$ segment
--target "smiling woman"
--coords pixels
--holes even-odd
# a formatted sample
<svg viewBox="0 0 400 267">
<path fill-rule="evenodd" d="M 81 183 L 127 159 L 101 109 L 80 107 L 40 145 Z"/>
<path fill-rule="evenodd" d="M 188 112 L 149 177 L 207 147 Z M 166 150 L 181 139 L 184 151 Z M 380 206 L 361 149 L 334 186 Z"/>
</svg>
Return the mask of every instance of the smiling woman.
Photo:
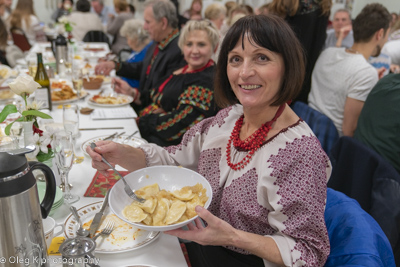
<svg viewBox="0 0 400 267">
<path fill-rule="evenodd" d="M 98 152 L 108 156 L 111 161 L 131 171 L 149 166 L 162 165 L 177 165 L 196 170 L 208 180 L 212 187 L 213 199 L 208 209 L 197 206 L 195 212 L 207 223 L 205 228 L 198 218 L 194 224 L 187 224 L 189 230 L 178 229 L 164 232 L 193 242 L 186 244 L 191 266 L 288 266 L 323 266 L 329 254 L 329 240 L 324 218 L 326 194 L 326 183 L 331 171 L 330 161 L 309 126 L 295 114 L 286 103 L 297 95 L 301 88 L 304 71 L 304 56 L 299 42 L 290 27 L 279 16 L 245 16 L 236 22 L 228 32 L 223 42 L 217 66 L 216 80 L 214 84 L 216 101 L 224 108 L 214 117 L 202 120 L 186 132 L 179 145 L 163 148 L 153 144 L 145 144 L 137 149 L 108 142 L 99 142 L 96 152 L 88 151 L 93 160 L 93 166 L 102 171 L 106 169 Z"/>
</svg>

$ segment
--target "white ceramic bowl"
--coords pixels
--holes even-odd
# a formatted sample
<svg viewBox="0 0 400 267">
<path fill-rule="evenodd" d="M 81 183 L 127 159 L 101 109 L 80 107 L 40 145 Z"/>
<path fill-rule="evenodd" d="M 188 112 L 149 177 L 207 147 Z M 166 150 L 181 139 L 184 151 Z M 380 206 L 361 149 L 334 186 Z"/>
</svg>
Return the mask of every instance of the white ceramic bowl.
<svg viewBox="0 0 400 267">
<path fill-rule="evenodd" d="M 155 184 L 153 183 L 158 183 L 159 187 L 168 191 L 178 190 L 185 186 L 193 186 L 198 183 L 202 184 L 206 191 L 209 200 L 205 204 L 205 208 L 208 208 L 212 199 L 212 188 L 208 181 L 200 174 L 186 168 L 174 166 L 154 166 L 152 167 L 144 168 L 131 173 L 124 178 L 133 190 L 137 190 L 145 186 Z M 122 220 L 137 227 L 137 228 L 149 231 L 165 231 L 180 228 L 186 225 L 199 216 L 196 216 L 186 221 L 175 224 L 164 226 L 150 226 L 140 223 L 135 223 L 130 221 L 125 218 L 122 212 L 127 205 L 131 204 L 133 200 L 125 193 L 123 181 L 119 180 L 113 187 L 110 192 L 109 203 L 111 210 Z"/>
</svg>

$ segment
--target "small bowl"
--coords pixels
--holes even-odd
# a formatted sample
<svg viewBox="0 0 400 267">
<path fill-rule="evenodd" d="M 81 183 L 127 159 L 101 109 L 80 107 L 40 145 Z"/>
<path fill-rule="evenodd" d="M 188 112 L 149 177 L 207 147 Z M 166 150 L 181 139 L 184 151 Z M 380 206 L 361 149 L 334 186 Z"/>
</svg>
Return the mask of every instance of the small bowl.
<svg viewBox="0 0 400 267">
<path fill-rule="evenodd" d="M 208 199 L 204 206 L 207 210 L 211 202 L 212 198 L 212 188 L 208 181 L 200 174 L 187 168 L 175 166 L 154 166 L 141 169 L 131 173 L 125 176 L 125 179 L 133 190 L 137 190 L 145 186 L 158 183 L 160 190 L 164 189 L 168 191 L 173 191 L 178 190 L 185 186 L 193 186 L 199 183 L 205 188 Z M 151 226 L 140 223 L 135 223 L 130 221 L 124 216 L 122 212 L 125 207 L 134 201 L 124 192 L 124 183 L 120 180 L 111 189 L 109 197 L 109 205 L 114 214 L 122 220 L 140 229 L 151 231 L 166 231 L 180 228 L 195 220 L 198 216 L 193 217 L 183 222 L 178 223 L 165 226 Z"/>
<path fill-rule="evenodd" d="M 96 77 L 89 77 L 89 81 L 88 82 L 87 78 L 83 78 L 83 88 L 91 90 L 98 89 L 102 86 L 103 80 L 102 78 Z"/>
</svg>

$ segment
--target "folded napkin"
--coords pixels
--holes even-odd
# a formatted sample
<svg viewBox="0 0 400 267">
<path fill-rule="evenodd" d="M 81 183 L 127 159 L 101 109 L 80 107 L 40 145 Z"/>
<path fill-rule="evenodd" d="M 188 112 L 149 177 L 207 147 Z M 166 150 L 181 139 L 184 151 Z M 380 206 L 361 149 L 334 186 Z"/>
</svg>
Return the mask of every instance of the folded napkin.
<svg viewBox="0 0 400 267">
<path fill-rule="evenodd" d="M 120 179 L 112 170 L 108 170 L 109 177 L 106 177 L 102 174 L 98 172 L 97 171 L 93 178 L 91 183 L 87 189 L 84 195 L 86 197 L 98 197 L 103 198 L 105 197 L 105 193 Z M 130 172 L 126 171 L 119 171 L 120 174 L 124 176 L 128 174 Z"/>
</svg>

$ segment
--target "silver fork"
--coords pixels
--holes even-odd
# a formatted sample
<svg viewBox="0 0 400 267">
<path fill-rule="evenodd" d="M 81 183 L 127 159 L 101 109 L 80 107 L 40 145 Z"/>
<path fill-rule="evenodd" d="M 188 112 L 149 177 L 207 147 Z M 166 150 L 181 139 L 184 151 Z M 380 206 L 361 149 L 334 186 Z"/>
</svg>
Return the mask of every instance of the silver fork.
<svg viewBox="0 0 400 267">
<path fill-rule="evenodd" d="M 92 239 L 94 242 L 99 236 L 104 235 L 106 235 L 107 236 L 111 234 L 114 229 L 115 222 L 110 220 L 110 221 L 107 222 L 105 228 L 103 228 L 103 230 L 99 233 L 95 235 Z"/>
<path fill-rule="evenodd" d="M 145 202 L 145 199 L 138 197 L 128 184 L 124 178 L 109 162 L 101 155 L 102 159 L 102 161 L 108 165 L 122 180 L 124 184 L 124 190 L 129 197 L 141 203 Z M 90 144 L 92 151 L 96 146 L 96 144 L 94 142 Z"/>
</svg>

